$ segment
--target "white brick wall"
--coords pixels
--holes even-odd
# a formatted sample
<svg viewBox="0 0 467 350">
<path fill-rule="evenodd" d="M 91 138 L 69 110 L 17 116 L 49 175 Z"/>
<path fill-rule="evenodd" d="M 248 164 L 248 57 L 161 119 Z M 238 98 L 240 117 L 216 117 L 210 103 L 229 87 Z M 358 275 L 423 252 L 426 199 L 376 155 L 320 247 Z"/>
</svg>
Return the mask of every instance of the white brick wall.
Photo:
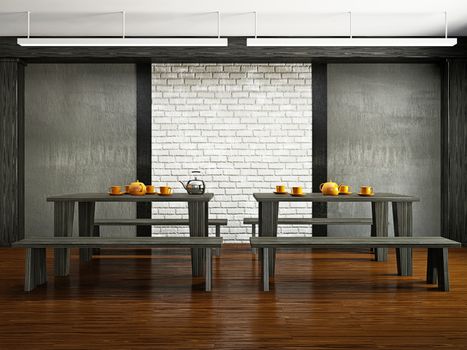
<svg viewBox="0 0 467 350">
<path fill-rule="evenodd" d="M 244 217 L 254 217 L 258 215 L 257 204 L 251 194 L 256 191 L 272 191 L 276 184 L 284 183 L 288 186 L 299 184 L 311 192 L 312 154 L 311 64 L 154 64 L 152 68 L 152 143 L 153 159 L 152 180 L 154 185 L 168 184 L 178 191 L 184 191 L 178 180 L 190 179 L 192 170 L 201 170 L 209 192 L 216 195 L 210 203 L 210 217 L 228 218 L 230 224 L 221 230 L 226 241 L 245 241 L 250 237 L 251 228 L 241 224 Z M 162 204 L 153 205 L 153 217 L 187 217 L 186 204 Z M 284 205 L 280 207 L 280 216 L 311 216 L 311 204 Z M 287 232 L 298 234 L 311 233 L 311 227 L 286 227 Z M 164 234 L 168 229 L 155 227 L 153 233 Z M 172 228 L 170 232 L 188 232 L 187 228 Z"/>
</svg>

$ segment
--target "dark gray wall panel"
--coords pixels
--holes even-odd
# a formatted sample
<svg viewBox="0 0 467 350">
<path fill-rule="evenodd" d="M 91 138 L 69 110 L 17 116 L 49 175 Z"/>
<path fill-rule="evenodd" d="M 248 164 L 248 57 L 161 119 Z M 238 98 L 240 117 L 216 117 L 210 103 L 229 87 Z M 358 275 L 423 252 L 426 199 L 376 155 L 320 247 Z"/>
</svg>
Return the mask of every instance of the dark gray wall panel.
<svg viewBox="0 0 467 350">
<path fill-rule="evenodd" d="M 327 86 L 327 63 L 317 63 L 312 66 L 313 71 L 312 82 L 312 172 L 312 192 L 319 192 L 320 184 L 326 182 L 327 176 Z M 312 213 L 313 217 L 320 218 L 327 217 L 327 203 L 313 203 Z M 327 226 L 323 225 L 315 225 L 313 228 L 313 236 L 327 236 Z"/>
<path fill-rule="evenodd" d="M 422 202 L 414 204 L 414 235 L 440 235 L 440 127 L 441 79 L 439 66 L 427 64 L 331 64 L 328 67 L 328 177 L 333 180 L 350 184 L 355 192 L 361 185 L 370 184 L 374 186 L 376 191 L 409 194 L 419 196 Z M 340 205 L 330 204 L 328 208 L 329 216 L 343 216 L 364 217 L 371 214 L 370 208 L 356 204 Z M 364 232 L 369 228 L 359 228 L 329 227 L 330 235 Z M 393 226 L 391 221 L 390 232 Z"/>
<path fill-rule="evenodd" d="M 443 231 L 443 235 L 460 242 L 467 243 L 467 184 L 466 180 L 467 168 L 467 60 L 450 60 L 449 65 L 449 104 L 447 108 L 448 113 L 447 120 L 443 120 L 447 133 L 444 133 L 446 149 L 445 165 L 448 170 L 444 177 L 444 182 L 445 190 L 443 193 L 447 209 L 444 220 Z"/>
<path fill-rule="evenodd" d="M 137 126 L 136 130 L 137 138 L 136 142 L 137 162 L 137 176 L 138 180 L 146 184 L 151 183 L 152 155 L 152 67 L 150 63 L 141 63 L 136 65 L 137 83 Z M 138 218 L 151 218 L 151 212 L 152 208 L 151 203 L 136 203 L 137 212 L 136 214 Z M 136 226 L 137 236 L 151 236 L 151 226 Z"/>
<path fill-rule="evenodd" d="M 24 208 L 23 204 L 24 200 L 24 131 L 23 127 L 24 115 L 24 65 L 16 60 L 0 60 L 0 246 L 9 244 L 23 237 L 24 233 Z"/>
<path fill-rule="evenodd" d="M 90 191 L 106 191 L 111 184 L 124 184 L 135 179 L 136 173 L 136 69 L 134 65 L 90 64 L 74 64 L 70 65 L 29 65 L 26 69 L 26 198 L 26 231 L 28 236 L 37 235 L 51 236 L 53 232 L 53 205 L 45 201 L 47 195 L 64 193 Z M 135 204 L 118 204 L 97 204 L 96 209 L 96 218 L 135 217 Z M 103 228 L 103 234 L 109 229 L 118 234 L 135 234 L 135 229 L 130 227 L 122 228 Z M 77 224 L 75 218 L 75 234 Z"/>
</svg>

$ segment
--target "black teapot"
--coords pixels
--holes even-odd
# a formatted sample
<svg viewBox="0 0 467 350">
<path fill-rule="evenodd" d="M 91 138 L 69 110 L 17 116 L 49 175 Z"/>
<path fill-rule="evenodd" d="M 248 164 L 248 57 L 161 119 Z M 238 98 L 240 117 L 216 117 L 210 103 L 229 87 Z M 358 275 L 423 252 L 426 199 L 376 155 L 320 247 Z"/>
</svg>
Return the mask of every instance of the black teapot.
<svg viewBox="0 0 467 350">
<path fill-rule="evenodd" d="M 195 178 L 190 180 L 185 184 L 181 181 L 179 181 L 183 186 L 189 195 L 200 195 L 205 193 L 205 188 L 206 188 L 205 184 L 203 180 L 200 180 L 195 176 L 200 174 L 200 171 L 192 171 L 193 177 Z"/>
</svg>

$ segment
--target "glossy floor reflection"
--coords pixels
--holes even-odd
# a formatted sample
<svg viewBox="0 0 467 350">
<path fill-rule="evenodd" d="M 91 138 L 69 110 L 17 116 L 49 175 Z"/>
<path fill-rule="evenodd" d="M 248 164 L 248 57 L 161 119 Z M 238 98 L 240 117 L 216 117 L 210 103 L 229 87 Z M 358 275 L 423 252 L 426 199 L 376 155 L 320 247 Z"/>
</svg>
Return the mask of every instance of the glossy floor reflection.
<svg viewBox="0 0 467 350">
<path fill-rule="evenodd" d="M 414 277 L 399 277 L 395 275 L 395 255 L 391 250 L 387 263 L 373 262 L 368 251 L 283 251 L 278 253 L 277 274 L 270 293 L 261 291 L 259 262 L 246 245 L 226 245 L 220 257 L 214 257 L 213 288 L 211 293 L 203 292 L 203 279 L 192 279 L 188 250 L 153 250 L 151 255 L 143 255 L 146 251 L 104 251 L 89 264 L 80 266 L 76 251 L 72 257 L 71 277 L 55 279 L 51 274 L 53 267 L 52 251 L 48 252 L 49 284 L 30 293 L 23 293 L 23 251 L 19 249 L 0 249 L 0 349 L 106 349 L 343 349 L 464 349 L 467 345 L 467 249 L 450 250 L 451 293 L 438 292 L 435 286 L 425 285 L 426 250 L 415 250 Z"/>
</svg>

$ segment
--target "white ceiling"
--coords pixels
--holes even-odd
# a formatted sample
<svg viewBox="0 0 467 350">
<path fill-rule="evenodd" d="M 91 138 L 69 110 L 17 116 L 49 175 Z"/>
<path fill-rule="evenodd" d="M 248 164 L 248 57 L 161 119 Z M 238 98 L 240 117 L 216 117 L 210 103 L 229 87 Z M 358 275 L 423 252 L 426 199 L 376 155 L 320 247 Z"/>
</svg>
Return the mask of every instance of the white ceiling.
<svg viewBox="0 0 467 350">
<path fill-rule="evenodd" d="M 61 0 L 0 0 L 0 36 L 23 36 L 27 33 L 26 14 L 17 12 L 31 11 L 31 36 L 121 36 L 121 15 L 116 11 L 127 10 L 126 32 L 128 36 L 200 36 L 217 34 L 217 15 L 214 11 L 221 11 L 221 34 L 225 36 L 250 36 L 254 34 L 254 16 L 251 11 L 258 11 L 258 36 L 343 36 L 349 34 L 349 25 L 347 11 L 352 11 L 352 31 L 355 36 L 436 36 L 444 34 L 444 11 L 448 11 L 449 32 L 450 36 L 467 35 L 467 0 L 404 0 L 379 1 L 375 0 L 333 0 L 329 1 L 297 0 L 280 1 L 264 0 L 207 0 L 203 1 L 183 0 L 164 1 L 160 0 L 81 0 L 77 1 Z"/>
</svg>

